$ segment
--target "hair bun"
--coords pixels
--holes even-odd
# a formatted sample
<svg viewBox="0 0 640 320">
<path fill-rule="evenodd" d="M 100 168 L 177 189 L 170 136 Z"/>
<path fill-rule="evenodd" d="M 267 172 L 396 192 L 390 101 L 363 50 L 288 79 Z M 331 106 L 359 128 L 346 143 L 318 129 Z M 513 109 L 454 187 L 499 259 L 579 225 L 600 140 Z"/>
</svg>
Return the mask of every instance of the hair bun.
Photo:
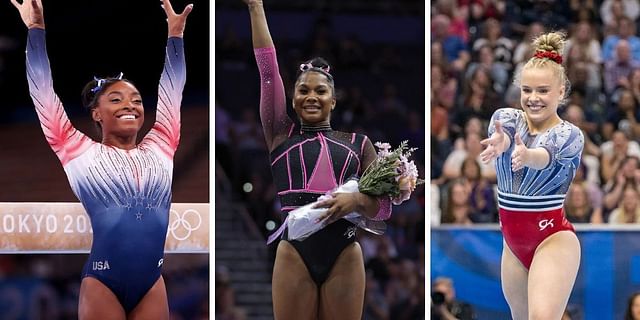
<svg viewBox="0 0 640 320">
<path fill-rule="evenodd" d="M 304 63 L 300 64 L 299 68 L 300 72 L 305 72 L 311 69 L 318 69 L 322 71 L 327 75 L 330 76 L 330 66 L 326 60 L 324 58 L 320 57 L 316 57 Z"/>
<path fill-rule="evenodd" d="M 316 57 L 307 62 L 314 66 L 312 67 L 323 69 L 330 69 L 330 65 L 329 64 L 324 58 L 320 57 Z"/>
<path fill-rule="evenodd" d="M 543 34 L 539 36 L 533 40 L 533 44 L 535 51 L 547 51 L 554 52 L 558 54 L 562 54 L 564 49 L 565 41 L 566 36 L 565 33 L 556 31 Z"/>
</svg>

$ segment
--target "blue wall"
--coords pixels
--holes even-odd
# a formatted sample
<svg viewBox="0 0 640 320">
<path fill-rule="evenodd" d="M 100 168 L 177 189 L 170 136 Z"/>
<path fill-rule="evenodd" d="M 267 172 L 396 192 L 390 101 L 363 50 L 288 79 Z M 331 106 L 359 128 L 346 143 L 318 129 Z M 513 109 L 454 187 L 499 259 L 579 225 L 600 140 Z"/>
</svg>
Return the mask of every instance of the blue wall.
<svg viewBox="0 0 640 320">
<path fill-rule="evenodd" d="M 582 249 L 582 260 L 575 286 L 569 301 L 570 308 L 579 312 L 578 319 L 595 320 L 622 319 L 625 311 L 627 300 L 631 293 L 640 289 L 640 229 L 611 230 L 606 227 L 585 229 L 576 226 Z M 473 228 L 441 228 L 431 229 L 431 279 L 440 276 L 447 276 L 453 278 L 458 299 L 472 304 L 477 312 L 478 319 L 510 319 L 509 309 L 502 293 L 500 281 L 500 260 L 503 242 L 498 227 L 481 229 Z"/>
</svg>

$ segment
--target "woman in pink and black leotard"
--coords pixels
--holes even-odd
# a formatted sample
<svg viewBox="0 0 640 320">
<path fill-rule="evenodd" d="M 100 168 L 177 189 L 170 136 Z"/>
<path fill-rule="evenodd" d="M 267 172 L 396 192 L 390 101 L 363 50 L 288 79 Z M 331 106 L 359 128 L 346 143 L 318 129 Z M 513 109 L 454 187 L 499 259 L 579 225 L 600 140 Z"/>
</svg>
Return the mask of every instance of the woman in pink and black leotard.
<svg viewBox="0 0 640 320">
<path fill-rule="evenodd" d="M 243 0 L 249 7 L 251 21 L 254 51 L 260 74 L 261 84 L 260 114 L 265 137 L 270 153 L 272 172 L 284 214 L 296 208 L 315 201 L 318 197 L 347 181 L 351 177 L 361 175 L 366 167 L 375 159 L 376 154 L 372 144 L 365 135 L 333 131 L 330 125 L 330 115 L 336 104 L 334 82 L 328 65 L 321 57 L 302 64 L 295 86 L 293 105 L 301 124 L 297 125 L 287 116 L 285 92 L 278 68 L 275 49 L 268 28 L 262 2 L 257 0 Z M 357 212 L 367 217 L 380 220 L 388 218 L 391 212 L 389 198 L 375 198 L 359 193 L 335 194 L 329 199 L 319 203 L 317 207 L 328 208 L 326 216 L 330 224 L 303 241 L 280 241 L 277 250 L 272 281 L 272 291 L 275 319 L 361 319 L 364 300 L 365 276 L 362 251 L 355 239 L 356 226 L 340 217 L 352 212 Z"/>
</svg>

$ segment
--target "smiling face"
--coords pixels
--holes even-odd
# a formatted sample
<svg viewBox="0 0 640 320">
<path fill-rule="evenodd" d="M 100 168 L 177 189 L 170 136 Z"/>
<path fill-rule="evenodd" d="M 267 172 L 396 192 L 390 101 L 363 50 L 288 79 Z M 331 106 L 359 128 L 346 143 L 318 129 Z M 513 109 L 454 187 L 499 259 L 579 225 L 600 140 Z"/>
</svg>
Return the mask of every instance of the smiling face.
<svg viewBox="0 0 640 320">
<path fill-rule="evenodd" d="M 293 101 L 293 106 L 302 123 L 309 125 L 318 125 L 329 124 L 331 112 L 336 103 L 336 99 L 332 87 L 328 81 L 327 77 L 323 74 L 318 72 L 309 71 L 302 74 L 296 83 Z"/>
<path fill-rule="evenodd" d="M 118 81 L 105 88 L 104 88 L 98 99 L 95 107 L 92 111 L 92 118 L 101 125 L 103 139 L 110 136 L 125 137 L 136 136 L 144 121 L 144 110 L 140 94 L 136 88 L 130 83 L 126 81 Z"/>
<path fill-rule="evenodd" d="M 565 88 L 559 79 L 550 67 L 531 67 L 523 70 L 521 76 L 521 105 L 527 116 L 527 118 L 531 125 L 541 130 L 545 130 L 557 123 L 560 119 L 557 113 L 558 106 L 564 96 Z"/>
</svg>

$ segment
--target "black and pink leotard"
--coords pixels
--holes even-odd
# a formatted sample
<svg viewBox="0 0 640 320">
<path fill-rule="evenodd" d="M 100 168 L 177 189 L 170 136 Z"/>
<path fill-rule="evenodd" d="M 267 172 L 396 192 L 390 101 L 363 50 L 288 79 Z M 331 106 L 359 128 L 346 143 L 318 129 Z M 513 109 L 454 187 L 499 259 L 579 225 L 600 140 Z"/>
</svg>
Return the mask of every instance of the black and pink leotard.
<svg viewBox="0 0 640 320">
<path fill-rule="evenodd" d="M 286 101 L 283 83 L 278 70 L 275 47 L 254 49 L 260 74 L 261 84 L 260 114 L 266 141 L 271 142 L 277 136 L 286 136 L 286 140 L 272 149 L 270 159 L 273 177 L 284 214 L 299 207 L 316 201 L 318 197 L 346 182 L 349 178 L 361 175 L 366 167 L 377 156 L 372 144 L 366 135 L 333 131 L 330 127 L 297 126 L 286 114 Z M 320 285 L 326 280 L 337 258 L 344 248 L 355 241 L 356 226 L 344 219 L 340 219 L 303 240 L 291 242 L 301 256 L 313 280 Z M 380 210 L 376 218 L 382 220 L 390 217 L 391 207 L 389 198 L 379 198 Z"/>
</svg>

